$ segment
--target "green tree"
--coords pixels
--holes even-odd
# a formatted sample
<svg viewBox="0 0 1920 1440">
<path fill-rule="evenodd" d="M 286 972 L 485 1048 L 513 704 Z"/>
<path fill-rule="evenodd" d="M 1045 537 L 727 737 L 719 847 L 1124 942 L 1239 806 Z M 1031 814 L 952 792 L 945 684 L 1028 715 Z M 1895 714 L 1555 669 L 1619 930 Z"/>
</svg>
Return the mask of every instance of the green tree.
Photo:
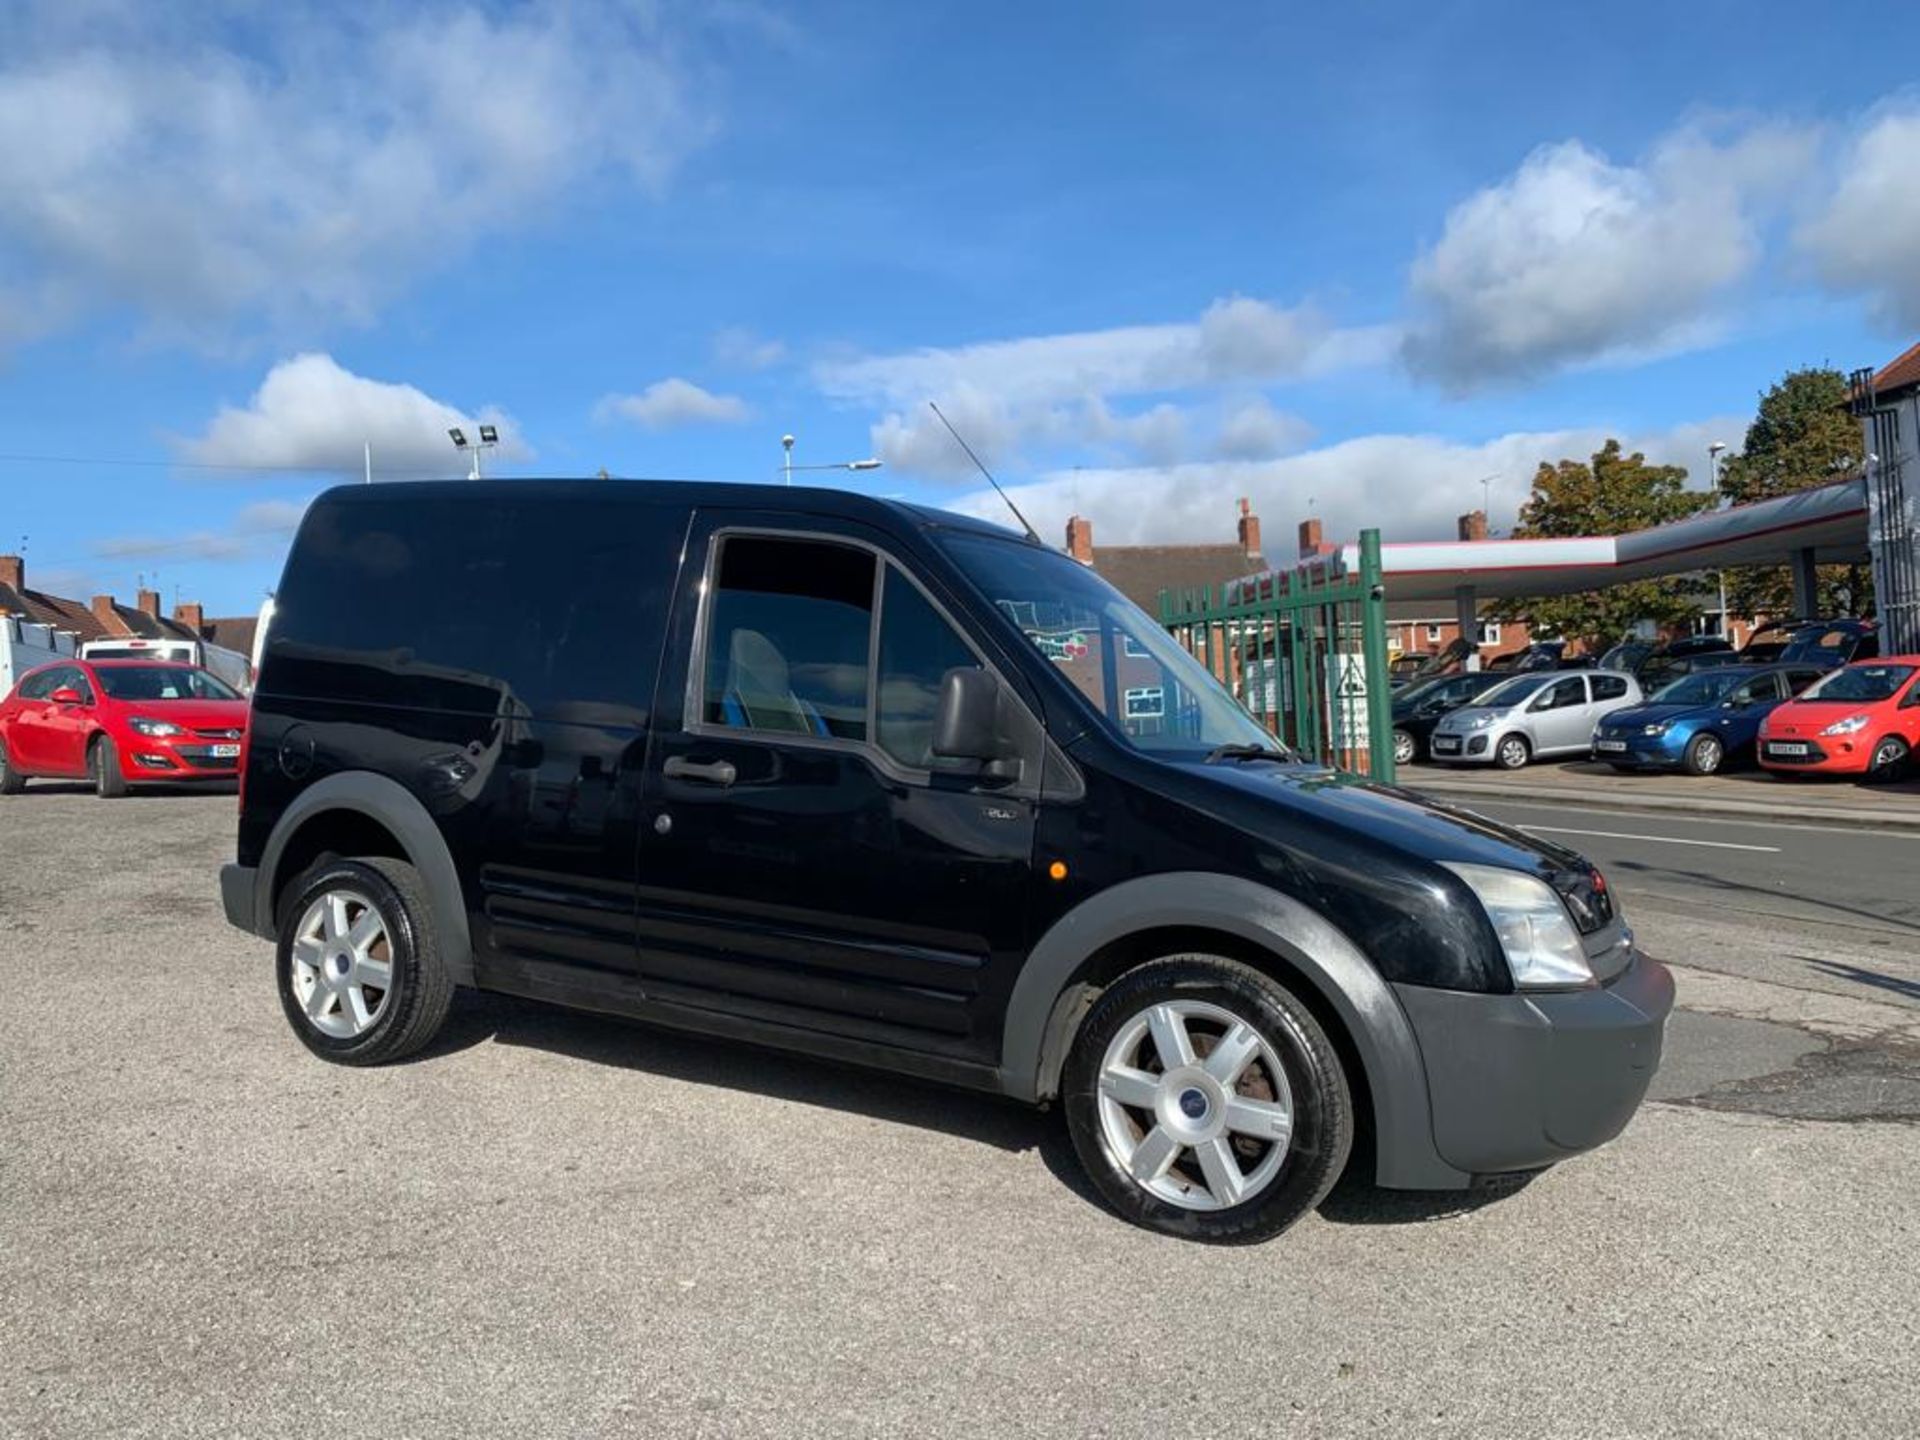
<svg viewBox="0 0 1920 1440">
<path fill-rule="evenodd" d="M 1513 534 L 1518 538 L 1547 538 L 1626 533 L 1685 518 L 1712 503 L 1712 494 L 1687 491 L 1685 467 L 1649 465 L 1641 453 L 1623 454 L 1619 441 L 1611 439 L 1585 463 L 1570 459 L 1538 466 L 1530 498 L 1521 509 Z M 1573 595 L 1512 599 L 1500 606 L 1501 616 L 1525 621 L 1531 628 L 1603 648 L 1623 638 L 1639 620 L 1652 620 L 1663 626 L 1685 623 L 1701 613 L 1690 587 L 1659 581 L 1643 581 Z"/>
<path fill-rule="evenodd" d="M 1756 418 L 1747 430 L 1742 453 L 1725 461 L 1720 474 L 1720 490 L 1732 504 L 1751 503 L 1827 483 L 1858 470 L 1862 461 L 1860 423 L 1847 411 L 1848 388 L 1842 372 L 1828 368 L 1808 368 L 1788 373 L 1761 396 Z M 1754 617 L 1783 617 L 1793 614 L 1791 575 L 1785 566 L 1731 568 L 1725 573 L 1729 607 L 1734 613 Z M 1870 573 L 1866 565 L 1820 567 L 1818 604 L 1822 613 L 1862 612 L 1871 604 Z"/>
</svg>

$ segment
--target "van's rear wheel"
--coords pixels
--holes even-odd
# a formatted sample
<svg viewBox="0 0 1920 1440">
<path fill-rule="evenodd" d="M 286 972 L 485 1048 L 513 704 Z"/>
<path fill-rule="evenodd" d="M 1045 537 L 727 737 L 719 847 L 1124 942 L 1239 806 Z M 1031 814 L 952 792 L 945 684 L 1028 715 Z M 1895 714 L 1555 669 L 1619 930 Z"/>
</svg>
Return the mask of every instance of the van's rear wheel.
<svg viewBox="0 0 1920 1440">
<path fill-rule="evenodd" d="M 287 1018 L 304 1045 L 323 1058 L 340 1064 L 373 1065 L 401 1058 L 424 1047 L 441 1028 L 455 989 L 440 956 L 432 905 L 414 866 L 384 856 L 349 860 L 325 859 L 302 878 L 281 908 L 277 970 L 279 993 Z"/>
<path fill-rule="evenodd" d="M 1061 1082 L 1066 1120 L 1079 1159 L 1102 1197 L 1126 1219 L 1162 1233 L 1217 1243 L 1252 1243 L 1277 1235 L 1322 1200 L 1346 1164 L 1355 1128 L 1349 1087 L 1337 1054 L 1321 1026 L 1298 1000 L 1260 971 L 1223 957 L 1190 954 L 1154 961 L 1120 978 L 1094 1004 L 1073 1043 Z"/>
</svg>

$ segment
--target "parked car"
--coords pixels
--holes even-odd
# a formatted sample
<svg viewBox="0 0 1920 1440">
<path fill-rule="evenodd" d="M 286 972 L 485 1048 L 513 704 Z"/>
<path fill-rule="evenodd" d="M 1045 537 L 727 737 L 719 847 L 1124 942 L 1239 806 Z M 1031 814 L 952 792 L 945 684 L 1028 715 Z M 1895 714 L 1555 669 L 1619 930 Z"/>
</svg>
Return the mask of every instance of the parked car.
<svg viewBox="0 0 1920 1440">
<path fill-rule="evenodd" d="M 1567 656 L 1565 641 L 1535 641 L 1524 647 L 1495 656 L 1487 663 L 1486 671 L 1509 674 L 1554 670 L 1593 668 L 1592 658 L 1583 655 Z"/>
<path fill-rule="evenodd" d="M 0 793 L 17 794 L 30 778 L 90 778 L 101 798 L 122 797 L 131 783 L 233 779 L 238 773 L 249 706 L 229 685 L 204 669 L 177 663 L 75 660 L 42 666 L 26 674 L 0 705 Z"/>
<path fill-rule="evenodd" d="M 1735 665 L 1706 669 L 1675 680 L 1652 695 L 1645 705 L 1615 711 L 1595 726 L 1592 739 L 1593 757 L 1624 771 L 1643 769 L 1679 769 L 1695 776 L 1754 761 L 1756 739 L 1764 716 L 1820 678 L 1821 671 L 1805 666 L 1752 667 Z"/>
<path fill-rule="evenodd" d="M 1874 658 L 1878 653 L 1878 628 L 1874 621 L 1846 618 L 1832 619 L 1801 619 L 1776 622 L 1757 628 L 1739 654 L 1745 663 L 1810 663 L 1829 670 L 1856 660 Z"/>
<path fill-rule="evenodd" d="M 1545 1165 L 1609 1139 L 1629 1121 L 1657 1066 L 1672 980 L 1635 948 L 1603 876 L 1560 846 L 1296 759 L 1152 618 L 1067 555 L 982 522 L 879 499 L 786 487 L 551 481 L 339 487 L 315 501 L 291 546 L 254 700 L 235 859 L 219 876 L 229 921 L 274 942 L 278 998 L 299 1040 L 325 1061 L 361 1065 L 400 1058 L 429 1042 L 464 984 L 815 1054 L 1041 1103 L 1058 1101 L 1090 1182 L 1121 1215 L 1160 1232 L 1213 1242 L 1266 1239 L 1315 1205 L 1343 1170 L 1363 1123 L 1369 1176 L 1388 1187 L 1444 1188 Z"/>
<path fill-rule="evenodd" d="M 1601 657 L 1600 668 L 1629 672 L 1639 681 L 1643 690 L 1651 693 L 1685 675 L 1714 667 L 1739 663 L 1742 657 L 1726 639 L 1716 636 L 1692 636 L 1667 641 L 1629 640 L 1612 647 Z"/>
<path fill-rule="evenodd" d="M 1544 672 L 1515 676 L 1438 720 L 1429 743 L 1433 759 L 1446 764 L 1494 764 L 1506 769 L 1520 769 L 1532 759 L 1589 752 L 1595 723 L 1614 711 L 1641 703 L 1642 691 L 1633 676 L 1617 672 L 1599 670 L 1578 672 Z"/>
<path fill-rule="evenodd" d="M 1427 751 L 1432 733 L 1442 717 L 1501 683 L 1501 677 L 1482 673 L 1465 673 L 1423 681 L 1394 695 L 1392 709 L 1395 764 L 1411 764 Z"/>
<path fill-rule="evenodd" d="M 1856 662 L 1832 671 L 1790 703 L 1779 706 L 1764 720 L 1759 737 L 1759 757 L 1764 768 L 1783 774 L 1824 773 L 1862 776 L 1875 782 L 1898 778 L 1910 770 L 1915 749 L 1920 747 L 1920 655 L 1903 655 Z"/>
</svg>

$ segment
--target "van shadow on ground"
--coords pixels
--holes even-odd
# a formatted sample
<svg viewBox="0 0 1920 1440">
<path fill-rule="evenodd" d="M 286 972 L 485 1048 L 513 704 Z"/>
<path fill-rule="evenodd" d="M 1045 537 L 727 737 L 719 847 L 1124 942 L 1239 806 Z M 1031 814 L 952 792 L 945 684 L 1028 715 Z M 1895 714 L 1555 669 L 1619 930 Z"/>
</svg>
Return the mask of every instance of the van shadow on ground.
<svg viewBox="0 0 1920 1440">
<path fill-rule="evenodd" d="M 423 1063 L 485 1043 L 532 1048 L 560 1056 L 693 1084 L 741 1091 L 938 1132 L 1010 1152 L 1035 1150 L 1049 1171 L 1082 1200 L 1110 1215 L 1083 1173 L 1057 1108 L 1039 1111 L 1008 1100 L 918 1080 L 625 1020 L 573 1011 L 539 1002 L 462 990 L 441 1036 L 410 1063 Z M 1462 1192 L 1393 1192 L 1378 1189 L 1349 1173 L 1320 1207 L 1325 1220 L 1348 1225 L 1417 1224 L 1467 1213 L 1514 1193 L 1518 1186 Z"/>
</svg>

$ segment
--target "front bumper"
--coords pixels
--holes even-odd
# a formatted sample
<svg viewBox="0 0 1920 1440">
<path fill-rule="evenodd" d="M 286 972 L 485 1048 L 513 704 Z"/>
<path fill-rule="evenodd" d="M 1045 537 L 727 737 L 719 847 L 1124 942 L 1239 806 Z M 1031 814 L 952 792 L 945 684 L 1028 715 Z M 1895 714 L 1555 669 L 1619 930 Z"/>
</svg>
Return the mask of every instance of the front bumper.
<svg viewBox="0 0 1920 1440">
<path fill-rule="evenodd" d="M 237 745 L 217 745 L 195 740 L 178 742 L 135 735 L 131 744 L 122 750 L 124 772 L 129 781 L 151 780 L 234 779 L 240 774 L 241 758 L 237 755 L 218 755 L 216 749 L 238 749 Z"/>
<path fill-rule="evenodd" d="M 1471 1175 L 1535 1170 L 1602 1144 L 1620 1134 L 1640 1104 L 1660 1063 L 1666 1020 L 1674 1001 L 1674 981 L 1663 965 L 1635 952 L 1624 969 L 1600 987 L 1577 991 L 1484 995 L 1398 984 L 1393 986 L 1416 1035 L 1427 1078 L 1436 1150 L 1445 1162 Z"/>
<path fill-rule="evenodd" d="M 1487 764 L 1493 761 L 1493 729 L 1490 727 L 1466 733 L 1435 731 L 1428 743 L 1428 752 L 1434 760 L 1451 764 Z"/>
<path fill-rule="evenodd" d="M 1678 768 L 1682 762 L 1682 754 L 1676 753 L 1658 738 L 1607 736 L 1592 743 L 1590 751 L 1591 760 L 1618 765 L 1629 765 L 1647 768 Z M 1620 745 L 1621 749 L 1606 749 L 1604 745 Z"/>
</svg>

